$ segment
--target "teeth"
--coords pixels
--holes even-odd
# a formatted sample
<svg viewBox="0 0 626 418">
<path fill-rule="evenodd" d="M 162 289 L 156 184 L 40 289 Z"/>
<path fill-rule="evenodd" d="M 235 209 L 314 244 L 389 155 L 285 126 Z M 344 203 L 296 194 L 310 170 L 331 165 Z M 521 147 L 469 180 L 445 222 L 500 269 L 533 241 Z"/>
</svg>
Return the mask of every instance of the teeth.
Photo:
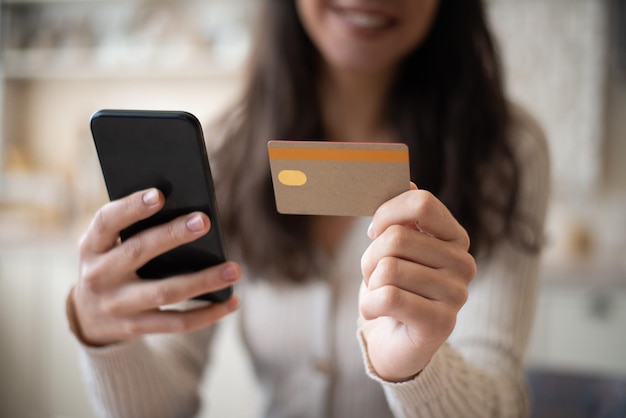
<svg viewBox="0 0 626 418">
<path fill-rule="evenodd" d="M 358 27 L 366 29 L 376 29 L 384 27 L 389 24 L 389 20 L 383 16 L 360 12 L 351 11 L 344 13 L 345 18 L 352 24 Z"/>
</svg>

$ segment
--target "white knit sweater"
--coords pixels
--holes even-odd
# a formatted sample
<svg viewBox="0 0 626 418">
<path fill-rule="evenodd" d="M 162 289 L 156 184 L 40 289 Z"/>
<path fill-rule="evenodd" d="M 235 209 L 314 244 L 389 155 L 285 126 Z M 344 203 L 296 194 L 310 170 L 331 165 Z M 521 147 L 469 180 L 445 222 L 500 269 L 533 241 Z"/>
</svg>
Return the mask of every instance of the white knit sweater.
<svg viewBox="0 0 626 418">
<path fill-rule="evenodd" d="M 479 259 L 477 276 L 470 286 L 469 299 L 458 315 L 457 325 L 448 342 L 441 347 L 423 371 L 413 380 L 402 383 L 388 383 L 376 376 L 369 364 L 366 347 L 357 331 L 358 291 L 361 282 L 360 259 L 369 242 L 365 231 L 370 219 L 360 218 L 343 242 L 336 256 L 330 261 L 327 278 L 304 285 L 280 284 L 246 277 L 236 289 L 241 299 L 241 329 L 263 391 L 268 396 L 265 417 L 341 417 L 345 418 L 418 417 L 514 417 L 528 415 L 527 392 L 524 377 L 523 359 L 535 309 L 539 258 L 503 243 L 487 258 Z M 97 411 L 102 417 L 190 417 L 197 412 L 202 395 L 198 393 L 200 380 L 209 356 L 213 328 L 185 335 L 158 335 L 100 348 L 83 347 L 81 353 L 85 380 Z M 549 177 L 547 145 L 541 135 L 521 131 L 514 135 L 517 155 L 522 164 L 522 193 L 520 204 L 523 212 L 543 224 L 548 200 Z"/>
</svg>

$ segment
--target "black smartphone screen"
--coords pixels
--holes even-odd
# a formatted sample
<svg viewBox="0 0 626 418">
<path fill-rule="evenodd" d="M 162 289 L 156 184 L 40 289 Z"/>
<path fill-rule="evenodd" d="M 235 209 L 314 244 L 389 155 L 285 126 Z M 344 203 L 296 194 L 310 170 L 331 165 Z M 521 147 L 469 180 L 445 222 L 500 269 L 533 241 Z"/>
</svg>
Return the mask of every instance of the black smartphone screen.
<svg viewBox="0 0 626 418">
<path fill-rule="evenodd" d="M 211 229 L 209 233 L 193 242 L 180 246 L 155 258 L 136 271 L 140 277 L 147 279 L 159 279 L 179 274 L 194 272 L 226 261 L 223 239 L 211 173 L 200 122 L 188 112 L 170 111 L 100 110 L 91 117 L 91 129 L 110 200 L 116 200 L 137 191 L 153 187 L 159 188 L 165 197 L 165 205 L 158 213 L 123 230 L 120 234 L 122 241 L 143 230 L 169 221 L 179 216 L 195 211 L 203 211 L 211 220 Z M 233 292 L 230 287 L 221 291 L 199 296 L 198 299 L 219 302 L 227 300 Z"/>
</svg>

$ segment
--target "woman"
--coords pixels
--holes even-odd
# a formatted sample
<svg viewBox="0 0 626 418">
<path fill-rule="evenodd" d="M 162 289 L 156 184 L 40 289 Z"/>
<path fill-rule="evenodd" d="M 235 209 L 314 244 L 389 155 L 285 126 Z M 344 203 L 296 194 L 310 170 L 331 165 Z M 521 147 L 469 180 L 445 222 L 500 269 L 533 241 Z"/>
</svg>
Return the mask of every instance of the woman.
<svg viewBox="0 0 626 418">
<path fill-rule="evenodd" d="M 237 260 L 198 273 L 152 282 L 138 281 L 134 271 L 155 255 L 207 233 L 211 221 L 201 214 L 191 214 L 118 243 L 119 230 L 160 210 L 164 196 L 156 190 L 143 191 L 104 206 L 98 212 L 81 243 L 81 275 L 68 300 L 70 322 L 82 344 L 88 379 L 98 410 L 105 416 L 191 416 L 199 407 L 197 391 L 215 323 L 241 305 L 242 330 L 257 373 L 268 397 L 266 416 L 371 417 L 398 416 L 522 416 L 528 413 L 522 361 L 534 309 L 539 247 L 547 200 L 547 152 L 539 131 L 505 102 L 499 66 L 480 1 L 268 0 L 263 3 L 248 85 L 240 103 L 220 121 L 224 143 L 212 162 L 217 165 L 219 201 L 230 251 L 236 250 Z M 305 139 L 408 143 L 411 157 L 411 189 L 383 204 L 372 218 L 283 216 L 276 214 L 265 146 L 268 139 Z M 237 295 L 224 303 L 186 312 L 158 311 L 158 306 L 177 302 L 233 284 L 243 275 L 247 278 L 238 285 Z"/>
</svg>

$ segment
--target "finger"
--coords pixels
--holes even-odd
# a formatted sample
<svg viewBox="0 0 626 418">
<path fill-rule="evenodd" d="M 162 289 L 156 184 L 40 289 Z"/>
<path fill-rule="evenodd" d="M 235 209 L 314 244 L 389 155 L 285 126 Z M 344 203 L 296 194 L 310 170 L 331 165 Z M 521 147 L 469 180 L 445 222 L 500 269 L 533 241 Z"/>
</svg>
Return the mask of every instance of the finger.
<svg viewBox="0 0 626 418">
<path fill-rule="evenodd" d="M 442 240 L 457 243 L 465 249 L 469 249 L 469 239 L 466 232 L 441 201 L 428 191 L 414 189 L 396 196 L 379 207 L 374 216 L 368 233 L 371 239 L 375 238 L 392 225 L 415 225 L 421 230 Z"/>
<path fill-rule="evenodd" d="M 238 297 L 233 295 L 227 302 L 216 304 L 211 304 L 205 307 L 200 308 L 188 311 L 151 311 L 134 318 L 128 320 L 123 326 L 126 339 L 142 335 L 156 333 L 172 333 L 191 332 L 216 323 L 228 314 L 238 309 L 240 303 Z"/>
<path fill-rule="evenodd" d="M 379 261 L 369 277 L 365 282 L 367 289 L 372 291 L 385 286 L 391 285 L 412 293 L 418 294 L 429 299 L 438 299 L 433 288 L 437 286 L 438 271 L 435 269 L 394 257 L 384 257 Z"/>
<path fill-rule="evenodd" d="M 147 190 L 136 192 L 124 198 L 109 202 L 100 209 L 94 217 L 81 241 L 81 251 L 85 252 L 100 253 L 106 252 L 112 248 L 117 244 L 120 231 L 136 222 L 149 217 L 153 215 L 161 209 L 164 203 L 164 199 L 162 194 L 159 190 L 152 188 Z"/>
<path fill-rule="evenodd" d="M 241 276 L 241 268 L 236 262 L 229 262 L 216 266 L 197 272 L 153 281 L 137 281 L 126 286 L 120 295 L 113 304 L 107 308 L 112 315 L 122 315 L 136 312 L 152 310 L 162 306 L 174 304 L 191 299 L 200 295 L 221 290 L 237 282 Z"/>
<path fill-rule="evenodd" d="M 393 257 L 387 257 L 380 260 L 366 285 L 368 290 L 372 291 L 387 286 L 393 286 L 405 291 L 421 296 L 427 299 L 449 303 L 455 306 L 462 306 L 468 298 L 468 289 L 464 281 L 456 280 L 451 276 L 442 273 L 441 271 Z"/>
<path fill-rule="evenodd" d="M 461 256 L 467 251 L 462 251 L 456 246 L 415 230 L 396 225 L 391 225 L 382 234 L 371 243 L 364 253 L 361 262 L 362 270 L 364 277 L 369 277 L 380 260 L 386 257 L 395 257 L 434 268 L 450 268 L 463 261 Z"/>
<path fill-rule="evenodd" d="M 177 218 L 169 222 L 143 231 L 131 237 L 113 249 L 108 253 L 103 255 L 104 263 L 111 267 L 107 275 L 111 280 L 126 281 L 125 277 L 128 272 L 136 270 L 157 256 L 179 246 L 193 241 L 204 235 L 209 231 L 211 223 L 207 215 L 202 212 L 195 212 Z"/>
<path fill-rule="evenodd" d="M 437 332 L 447 331 L 451 323 L 454 327 L 455 320 L 453 316 L 456 311 L 447 308 L 445 304 L 429 300 L 418 295 L 403 290 L 393 286 L 385 286 L 372 291 L 365 292 L 360 303 L 360 312 L 364 320 L 372 320 L 383 317 L 390 317 L 414 329 L 423 329 L 424 327 Z"/>
</svg>

